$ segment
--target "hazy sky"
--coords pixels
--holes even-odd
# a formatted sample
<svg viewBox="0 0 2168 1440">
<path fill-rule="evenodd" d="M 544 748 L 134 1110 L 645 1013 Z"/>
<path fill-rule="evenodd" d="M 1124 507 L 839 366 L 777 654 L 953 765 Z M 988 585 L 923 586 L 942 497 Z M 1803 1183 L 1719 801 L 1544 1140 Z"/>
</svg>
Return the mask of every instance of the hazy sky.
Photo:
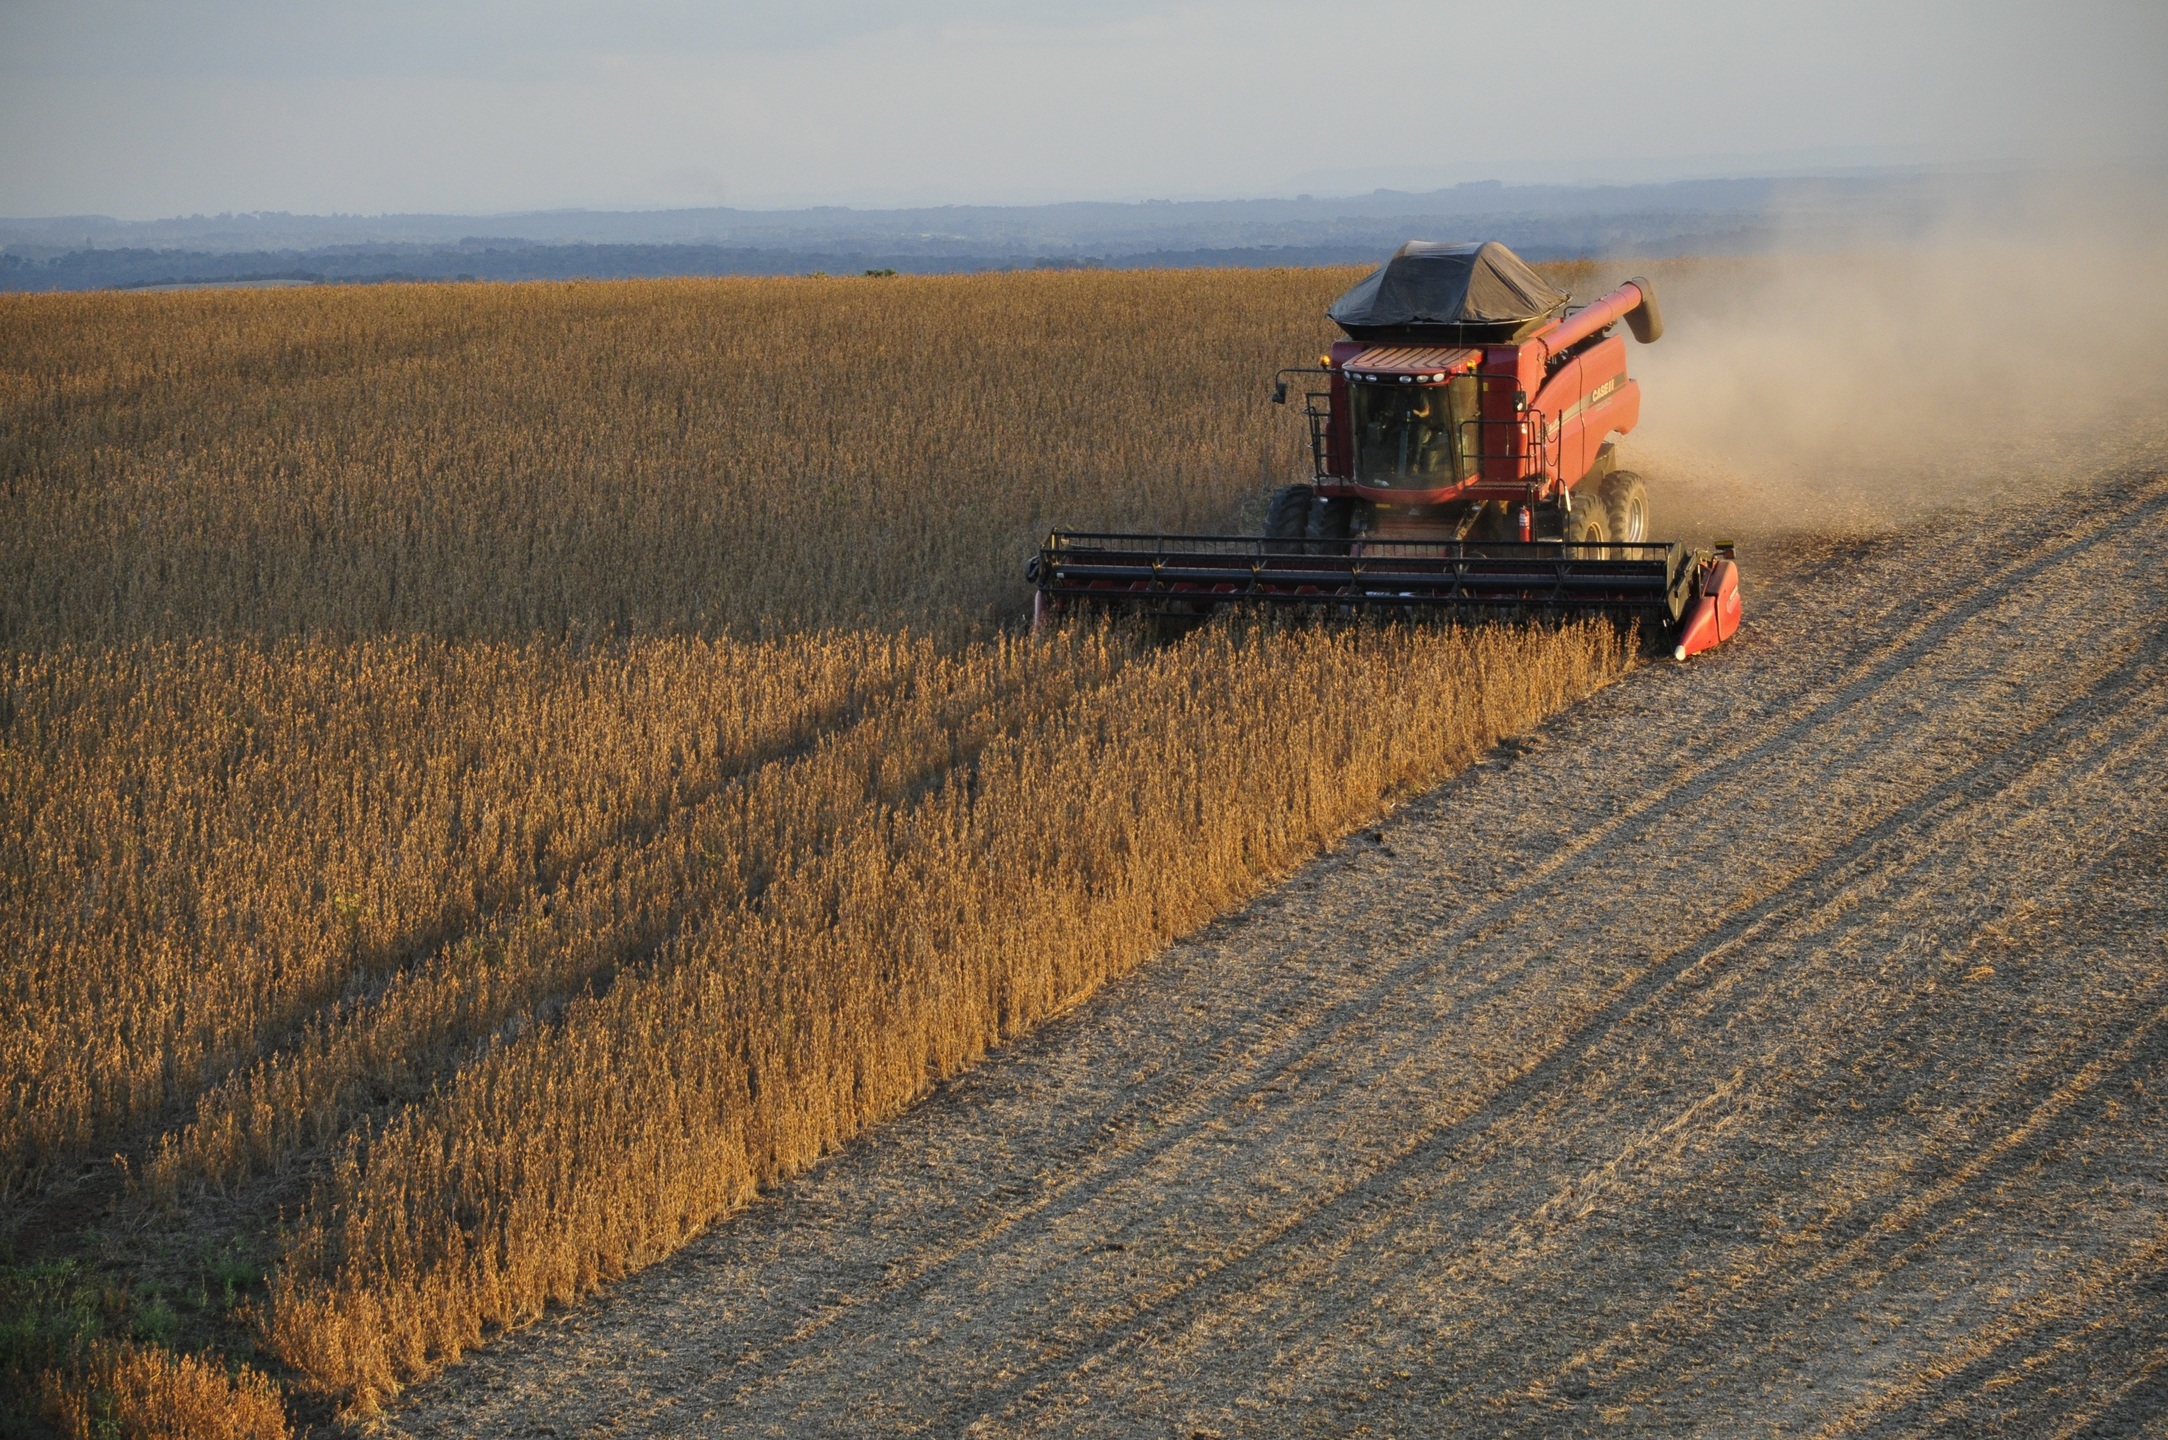
<svg viewBox="0 0 2168 1440">
<path fill-rule="evenodd" d="M 0 214 L 152 217 L 242 210 L 491 212 L 530 208 L 980 202 L 1249 196 L 1435 186 L 1470 179 L 1623 180 L 1889 163 L 2168 155 L 2168 8 L 2161 0 L 1788 0 L 1682 0 L 1648 4 L 1426 0 L 1050 3 L 1046 0 L 767 0 L 699 5 L 688 0 L 366 0 L 0 0 Z"/>
</svg>

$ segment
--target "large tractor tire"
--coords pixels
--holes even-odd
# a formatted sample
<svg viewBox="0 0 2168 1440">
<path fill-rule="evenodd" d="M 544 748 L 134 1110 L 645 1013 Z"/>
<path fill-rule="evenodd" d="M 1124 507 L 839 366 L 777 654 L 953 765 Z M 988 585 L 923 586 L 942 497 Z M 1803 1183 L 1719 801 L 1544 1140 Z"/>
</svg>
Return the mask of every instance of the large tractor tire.
<svg viewBox="0 0 2168 1440">
<path fill-rule="evenodd" d="M 1292 484 L 1283 487 L 1274 493 L 1267 512 L 1264 527 L 1264 538 L 1275 541 L 1301 542 L 1308 537 L 1311 511 L 1315 500 L 1314 488 L 1310 485 Z M 1299 553 L 1300 543 L 1287 547 L 1288 552 Z"/>
<path fill-rule="evenodd" d="M 1601 509 L 1605 514 L 1611 539 L 1623 542 L 1644 542 L 1650 534 L 1646 489 L 1641 477 L 1631 471 L 1617 470 L 1606 477 L 1600 491 Z"/>
<path fill-rule="evenodd" d="M 1571 544 L 1600 544 L 1612 539 L 1605 507 L 1597 494 L 1584 493 L 1576 487 L 1573 506 L 1564 524 L 1564 539 Z"/>
<path fill-rule="evenodd" d="M 1320 499 L 1315 502 L 1310 518 L 1310 535 L 1313 540 L 1329 542 L 1344 542 L 1350 537 L 1358 501 L 1344 497 Z M 1338 545 L 1320 546 L 1321 553 L 1338 553 Z"/>
</svg>

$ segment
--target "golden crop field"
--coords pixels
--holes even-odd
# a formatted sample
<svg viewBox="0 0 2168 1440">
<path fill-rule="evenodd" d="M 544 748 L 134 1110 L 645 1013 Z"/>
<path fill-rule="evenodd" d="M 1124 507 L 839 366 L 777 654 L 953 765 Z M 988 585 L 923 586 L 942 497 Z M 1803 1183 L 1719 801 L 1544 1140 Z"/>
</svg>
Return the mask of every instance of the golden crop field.
<svg viewBox="0 0 2168 1440">
<path fill-rule="evenodd" d="M 1629 656 L 1609 629 L 1208 627 L 1176 645 L 1102 627 L 1026 636 L 1021 561 L 1052 523 L 1219 529 L 1252 525 L 1266 492 L 1301 465 L 1299 423 L 1264 402 L 1270 372 L 1316 354 L 1345 271 L 1226 271 L 378 288 L 0 299 L 0 1144 L 8 1223 L 0 1382 L 69 1433 L 138 1433 L 158 1411 L 194 1416 L 181 1433 L 277 1434 L 281 1412 L 356 1415 L 480 1341 L 644 1264 L 1364 821 L 1623 670 Z"/>
</svg>

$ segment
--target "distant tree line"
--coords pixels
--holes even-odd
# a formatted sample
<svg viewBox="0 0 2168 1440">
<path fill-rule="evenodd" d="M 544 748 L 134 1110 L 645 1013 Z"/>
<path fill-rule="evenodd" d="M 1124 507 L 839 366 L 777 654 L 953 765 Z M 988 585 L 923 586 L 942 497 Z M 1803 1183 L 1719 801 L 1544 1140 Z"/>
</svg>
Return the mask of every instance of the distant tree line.
<svg viewBox="0 0 2168 1440">
<path fill-rule="evenodd" d="M 1040 268 L 1248 268 L 1375 263 L 1401 239 L 1426 232 L 1420 220 L 1410 220 L 1407 235 L 1355 234 L 1321 243 L 1190 248 L 1107 248 L 1100 254 L 944 253 L 938 251 L 809 249 L 688 244 L 551 244 L 474 241 L 442 246 L 394 245 L 241 251 L 123 248 L 37 249 L 19 246 L 0 251 L 0 291 L 67 291 L 260 281 L 367 283 L 403 281 L 500 281 L 810 274 L 955 273 Z M 1548 221 L 1490 225 L 1482 237 L 1503 239 L 1529 259 L 1539 260 L 1631 249 L 1641 255 L 1752 248 L 1763 238 L 1757 229 L 1735 223 L 1721 229 L 1685 224 L 1670 216 L 1616 218 L 1605 223 L 1562 226 Z"/>
</svg>

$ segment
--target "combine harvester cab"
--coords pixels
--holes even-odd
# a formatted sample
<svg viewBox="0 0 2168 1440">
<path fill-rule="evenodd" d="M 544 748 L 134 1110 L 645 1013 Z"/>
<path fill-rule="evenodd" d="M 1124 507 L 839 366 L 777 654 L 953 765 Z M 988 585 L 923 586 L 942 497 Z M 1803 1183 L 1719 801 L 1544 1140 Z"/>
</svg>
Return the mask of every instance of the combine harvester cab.
<svg viewBox="0 0 2168 1440">
<path fill-rule="evenodd" d="M 1640 388 L 1628 375 L 1622 321 L 1640 343 L 1653 343 L 1663 330 L 1653 287 L 1635 278 L 1579 310 L 1500 243 L 1449 245 L 1410 242 L 1327 312 L 1346 334 L 1315 367 L 1280 371 L 1272 398 L 1284 404 L 1290 375 L 1323 375 L 1326 386 L 1307 395 L 1314 477 L 1275 493 L 1262 537 L 1188 536 L 1054 532 L 1027 571 L 1036 588 L 1035 619 L 1086 608 L 1189 617 L 1230 605 L 1374 612 L 1467 608 L 1609 614 L 1638 619 L 1680 659 L 1728 639 L 1741 621 L 1737 567 L 1728 544 L 1706 553 L 1649 538 L 1646 490 L 1638 476 L 1616 467 L 1611 439 L 1638 423 Z"/>
</svg>

